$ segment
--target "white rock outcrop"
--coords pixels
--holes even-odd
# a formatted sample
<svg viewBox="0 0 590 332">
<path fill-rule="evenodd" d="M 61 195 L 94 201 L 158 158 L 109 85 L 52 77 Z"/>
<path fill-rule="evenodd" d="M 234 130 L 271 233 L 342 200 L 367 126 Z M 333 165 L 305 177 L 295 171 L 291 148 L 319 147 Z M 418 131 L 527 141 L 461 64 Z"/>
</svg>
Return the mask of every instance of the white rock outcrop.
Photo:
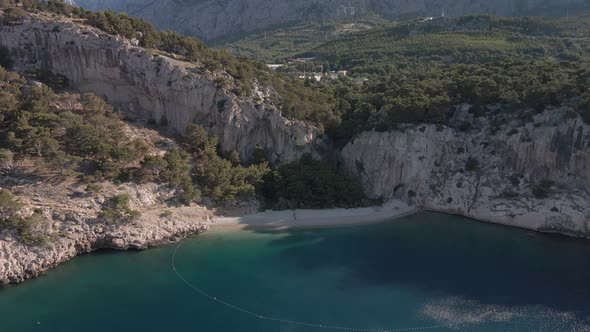
<svg viewBox="0 0 590 332">
<path fill-rule="evenodd" d="M 590 143 L 590 126 L 584 124 L 574 111 L 566 107 L 559 109 L 553 109 L 534 116 L 532 122 L 508 118 L 506 125 L 495 127 L 491 121 L 475 119 L 472 129 L 461 131 L 444 126 L 428 125 L 408 126 L 402 129 L 384 133 L 366 132 L 352 140 L 343 150 L 341 155 L 348 172 L 359 175 L 368 191 L 373 195 L 406 200 L 423 208 L 461 215 L 487 221 L 537 230 L 579 236 L 590 237 Z M 544 190 L 549 196 L 542 199 Z"/>
<path fill-rule="evenodd" d="M 181 134 L 189 123 L 200 123 L 212 134 L 218 136 L 223 150 L 239 152 L 243 160 L 249 160 L 257 144 L 265 149 L 272 160 L 283 161 L 295 159 L 303 153 L 311 151 L 317 132 L 316 128 L 297 121 L 292 121 L 282 117 L 272 104 L 259 98 L 239 98 L 229 90 L 216 84 L 216 78 L 232 78 L 224 71 L 212 72 L 199 65 L 178 60 L 135 46 L 128 40 L 76 22 L 46 18 L 35 14 L 25 24 L 0 27 L 0 46 L 7 47 L 18 71 L 41 68 L 67 77 L 72 87 L 82 92 L 92 92 L 107 99 L 111 104 L 119 106 L 128 116 L 167 124 Z M 260 91 L 256 91 L 256 95 L 265 95 Z"/>
</svg>

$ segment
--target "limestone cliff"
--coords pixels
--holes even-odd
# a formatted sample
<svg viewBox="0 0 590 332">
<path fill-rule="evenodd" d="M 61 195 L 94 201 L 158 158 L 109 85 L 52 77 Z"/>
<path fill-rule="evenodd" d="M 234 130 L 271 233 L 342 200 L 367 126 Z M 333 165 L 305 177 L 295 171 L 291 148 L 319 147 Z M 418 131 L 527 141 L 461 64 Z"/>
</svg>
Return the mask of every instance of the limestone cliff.
<svg viewBox="0 0 590 332">
<path fill-rule="evenodd" d="M 111 9 L 128 13 L 145 18 L 163 29 L 170 29 L 197 36 L 205 40 L 230 37 L 288 23 L 299 23 L 312 20 L 330 19 L 361 15 L 371 12 L 394 18 L 406 18 L 420 16 L 439 16 L 444 11 L 447 16 L 456 16 L 477 13 L 485 13 L 499 15 L 529 15 L 550 14 L 564 17 L 568 9 L 572 13 L 590 6 L 587 0 L 436 0 L 297 0 L 192 0 L 188 1 L 166 0 L 77 0 L 77 4 L 88 9 L 95 10 Z"/>
<path fill-rule="evenodd" d="M 133 45 L 130 41 L 124 38 L 107 34 L 100 30 L 67 19 L 57 20 L 36 13 L 25 24 L 0 26 L 0 46 L 8 48 L 18 70 L 25 71 L 30 69 L 41 68 L 67 77 L 72 87 L 83 92 L 92 92 L 105 98 L 112 104 L 117 105 L 130 117 L 165 122 L 179 133 L 183 133 L 186 126 L 191 123 L 202 124 L 211 134 L 219 136 L 223 151 L 237 150 L 245 161 L 250 158 L 257 143 L 267 151 L 271 160 L 292 160 L 304 152 L 311 151 L 317 129 L 301 122 L 284 119 L 268 99 L 269 92 L 259 87 L 250 97 L 238 97 L 227 87 L 216 83 L 217 77 L 232 81 L 232 77 L 224 71 L 213 72 L 198 63 L 189 63 Z"/>
<path fill-rule="evenodd" d="M 458 214 L 482 220 L 538 230 L 590 237 L 590 128 L 570 108 L 551 109 L 533 116 L 531 122 L 508 116 L 498 116 L 489 121 L 482 118 L 475 119 L 465 110 L 469 107 L 465 106 L 457 112 L 456 118 L 466 119 L 472 128 L 456 126 L 464 131 L 444 126 L 428 125 L 409 126 L 387 133 L 367 132 L 354 139 L 342 150 L 342 158 L 348 171 L 361 177 L 366 188 L 374 195 L 407 200 L 424 208 Z"/>
<path fill-rule="evenodd" d="M 203 207 L 168 207 L 165 203 L 165 199 L 170 197 L 170 190 L 164 187 L 152 184 L 142 185 L 125 185 L 116 187 L 109 183 L 104 183 L 104 193 L 96 197 L 88 196 L 84 189 L 84 185 L 69 184 L 44 184 L 17 178 L 18 184 L 12 183 L 15 179 L 1 178 L 0 187 L 8 187 L 18 194 L 19 199 L 25 204 L 27 210 L 42 210 L 47 221 L 47 227 L 43 230 L 47 238 L 47 243 L 35 246 L 26 245 L 9 230 L 0 231 L 0 284 L 17 283 L 40 275 L 46 271 L 80 254 L 106 248 L 119 250 L 136 249 L 144 249 L 158 245 L 176 242 L 186 237 L 200 233 L 208 229 L 212 213 Z M 130 194 L 133 208 L 141 212 L 139 219 L 132 222 L 108 224 L 97 218 L 106 195 L 112 195 L 123 192 Z"/>
</svg>

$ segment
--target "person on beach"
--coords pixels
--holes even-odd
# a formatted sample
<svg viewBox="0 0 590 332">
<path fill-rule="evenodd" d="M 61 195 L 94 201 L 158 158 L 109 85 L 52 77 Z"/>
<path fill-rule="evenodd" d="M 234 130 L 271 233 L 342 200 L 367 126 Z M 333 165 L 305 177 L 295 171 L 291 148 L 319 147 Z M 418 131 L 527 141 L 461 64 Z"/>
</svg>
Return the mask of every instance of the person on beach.
<svg viewBox="0 0 590 332">
<path fill-rule="evenodd" d="M 296 214 L 296 210 L 294 210 L 293 213 L 293 218 L 295 222 L 297 219 Z"/>
</svg>

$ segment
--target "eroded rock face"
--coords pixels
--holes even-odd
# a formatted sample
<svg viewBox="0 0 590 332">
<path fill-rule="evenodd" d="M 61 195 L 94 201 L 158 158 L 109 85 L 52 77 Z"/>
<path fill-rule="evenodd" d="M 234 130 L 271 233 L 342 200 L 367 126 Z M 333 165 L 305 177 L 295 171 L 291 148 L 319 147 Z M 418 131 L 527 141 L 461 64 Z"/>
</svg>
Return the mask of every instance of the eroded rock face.
<svg viewBox="0 0 590 332">
<path fill-rule="evenodd" d="M 548 12 L 553 9 L 552 14 L 566 16 L 566 5 L 573 12 L 577 7 L 589 5 L 586 0 L 493 0 L 358 0 L 229 0 L 225 1 L 213 0 L 194 0 L 188 1 L 166 0 L 157 1 L 147 0 L 76 0 L 80 6 L 93 10 L 111 9 L 125 12 L 145 18 L 163 29 L 170 29 L 197 36 L 205 40 L 211 40 L 255 31 L 294 22 L 298 23 L 307 21 L 347 17 L 372 12 L 395 18 L 407 18 L 419 16 L 439 16 L 444 11 L 447 16 L 455 16 L 478 13 L 501 15 L 528 15 Z"/>
<path fill-rule="evenodd" d="M 45 222 L 43 229 L 45 243 L 38 245 L 25 245 L 17 234 L 10 230 L 0 231 L 0 284 L 16 283 L 35 277 L 56 266 L 81 254 L 101 249 L 134 250 L 146 249 L 154 246 L 176 242 L 184 238 L 206 231 L 209 227 L 212 212 L 201 206 L 168 207 L 165 202 L 173 195 L 170 189 L 160 185 L 150 184 L 126 184 L 117 187 L 104 182 L 104 193 L 94 196 L 85 194 L 85 186 L 81 184 L 74 185 L 34 183 L 30 184 L 26 183 L 12 188 L 19 193 L 18 199 L 24 204 L 26 211 L 39 210 L 43 211 Z M 130 194 L 130 207 L 142 213 L 137 220 L 107 222 L 99 216 L 105 198 L 120 193 Z"/>
<path fill-rule="evenodd" d="M 174 242 L 191 235 L 204 232 L 208 227 L 204 220 L 195 220 L 191 222 L 184 220 L 162 220 L 150 222 L 140 222 L 128 225 L 114 226 L 107 226 L 89 221 L 84 216 L 75 215 L 83 221 L 65 220 L 61 226 L 62 232 L 67 232 L 67 236 L 52 240 L 49 244 L 40 246 L 26 246 L 16 238 L 8 234 L 0 235 L 0 284 L 18 283 L 30 278 L 36 277 L 50 269 L 81 254 L 100 249 L 114 249 L 118 250 L 139 249 L 145 249 L 155 246 Z M 75 217 L 70 213 L 69 218 Z"/>
<path fill-rule="evenodd" d="M 488 221 L 539 230 L 590 237 L 590 128 L 569 108 L 546 110 L 527 122 L 515 119 L 496 129 L 490 121 L 478 119 L 470 130 L 462 131 L 443 126 L 430 125 L 410 126 L 403 129 L 385 133 L 367 132 L 354 139 L 342 150 L 342 157 L 348 171 L 361 177 L 365 186 L 372 195 L 399 198 L 429 209 L 462 215 Z"/>
<path fill-rule="evenodd" d="M 268 91 L 256 90 L 252 97 L 239 98 L 226 87 L 222 87 L 215 83 L 217 78 L 232 79 L 226 72 L 212 72 L 199 65 L 181 61 L 135 46 L 124 38 L 107 34 L 99 30 L 73 22 L 57 22 L 35 16 L 24 24 L 13 26 L 1 26 L 0 31 L 0 46 L 7 47 L 19 71 L 42 68 L 67 77 L 72 87 L 83 92 L 92 92 L 107 99 L 111 104 L 118 105 L 129 116 L 166 124 L 182 134 L 189 123 L 202 124 L 210 133 L 219 137 L 222 148 L 227 151 L 237 150 L 244 161 L 250 159 L 257 143 L 266 150 L 271 160 L 286 161 L 295 159 L 303 153 L 311 151 L 317 129 L 304 123 L 284 119 L 268 99 Z"/>
</svg>

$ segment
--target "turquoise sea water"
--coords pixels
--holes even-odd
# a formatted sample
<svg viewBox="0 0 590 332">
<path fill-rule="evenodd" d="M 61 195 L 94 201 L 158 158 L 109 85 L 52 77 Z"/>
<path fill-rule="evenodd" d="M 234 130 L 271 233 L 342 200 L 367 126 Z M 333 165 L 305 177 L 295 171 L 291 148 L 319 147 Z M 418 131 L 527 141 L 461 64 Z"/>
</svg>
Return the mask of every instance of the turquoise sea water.
<svg viewBox="0 0 590 332">
<path fill-rule="evenodd" d="M 184 242 L 179 248 L 175 259 L 177 270 L 191 285 L 231 304 L 258 314 L 288 320 L 366 329 L 387 330 L 424 327 L 426 331 L 590 331 L 590 242 L 541 235 L 525 231 L 480 223 L 457 217 L 428 213 L 424 213 L 380 225 L 321 230 L 212 232 Z M 40 278 L 0 290 L 0 331 L 331 331 L 326 329 L 285 322 L 263 320 L 209 299 L 185 284 L 172 270 L 171 259 L 175 245 L 142 252 L 104 252 L 83 256 L 62 265 Z"/>
</svg>

